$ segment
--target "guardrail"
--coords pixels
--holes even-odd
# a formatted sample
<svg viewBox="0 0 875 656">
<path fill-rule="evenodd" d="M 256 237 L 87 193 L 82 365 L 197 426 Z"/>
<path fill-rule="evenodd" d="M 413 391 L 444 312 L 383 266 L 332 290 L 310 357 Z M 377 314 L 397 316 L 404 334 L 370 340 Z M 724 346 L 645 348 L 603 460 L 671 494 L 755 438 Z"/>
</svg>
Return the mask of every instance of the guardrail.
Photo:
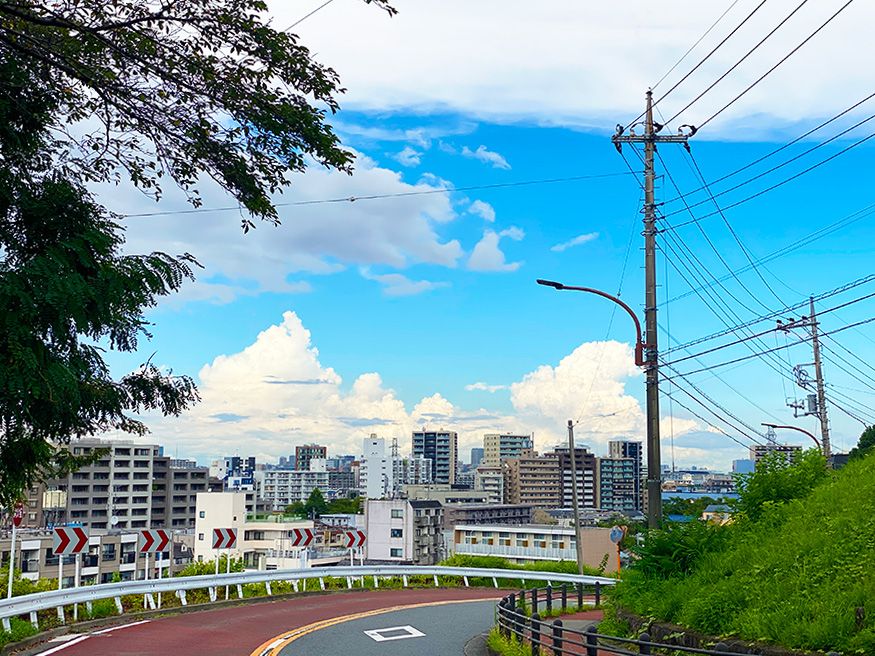
<svg viewBox="0 0 875 656">
<path fill-rule="evenodd" d="M 124 613 L 121 597 L 127 595 L 145 595 L 146 602 L 152 609 L 160 608 L 160 594 L 173 593 L 179 598 L 181 605 L 187 606 L 186 590 L 209 589 L 211 602 L 218 598 L 218 588 L 225 587 L 227 600 L 229 588 L 236 588 L 238 598 L 243 598 L 242 585 L 265 584 L 267 596 L 272 594 L 271 583 L 286 581 L 291 582 L 297 592 L 300 586 L 306 591 L 308 581 L 318 581 L 319 589 L 325 590 L 325 578 L 346 578 L 348 588 L 353 588 L 353 580 L 360 580 L 364 586 L 364 577 L 373 578 L 374 586 L 379 588 L 379 578 L 402 578 L 403 587 L 407 587 L 409 576 L 431 576 L 437 588 L 439 584 L 438 576 L 463 578 L 464 585 L 468 586 L 470 578 L 491 578 L 494 586 L 498 588 L 498 580 L 545 581 L 596 586 L 615 584 L 615 580 L 610 578 L 524 570 L 430 566 L 358 566 L 354 567 L 324 567 L 286 570 L 248 571 L 236 573 L 133 581 L 101 584 L 43 592 L 0 600 L 0 620 L 8 632 L 11 617 L 28 616 L 35 628 L 39 629 L 37 611 L 57 608 L 60 621 L 65 623 L 64 606 L 84 604 L 88 607 L 95 601 L 114 599 L 119 614 Z M 159 595 L 159 603 L 155 603 L 154 595 Z"/>
<path fill-rule="evenodd" d="M 600 656 L 604 654 L 615 654 L 624 656 L 647 655 L 654 653 L 691 654 L 706 656 L 735 656 L 758 653 L 747 651 L 729 651 L 728 645 L 719 641 L 712 649 L 703 649 L 653 641 L 648 633 L 643 633 L 636 639 L 600 634 L 594 625 L 583 631 L 564 626 L 562 618 L 548 621 L 541 618 L 540 612 L 550 615 L 554 610 L 573 611 L 587 607 L 581 585 L 570 591 L 577 596 L 575 607 L 569 606 L 569 591 L 567 583 L 557 587 L 535 588 L 508 595 L 500 600 L 496 607 L 496 625 L 503 636 L 530 646 L 532 656 L 548 654 L 555 656 L 573 655 Z M 598 585 L 595 592 L 594 605 L 599 605 L 600 598 Z"/>
</svg>

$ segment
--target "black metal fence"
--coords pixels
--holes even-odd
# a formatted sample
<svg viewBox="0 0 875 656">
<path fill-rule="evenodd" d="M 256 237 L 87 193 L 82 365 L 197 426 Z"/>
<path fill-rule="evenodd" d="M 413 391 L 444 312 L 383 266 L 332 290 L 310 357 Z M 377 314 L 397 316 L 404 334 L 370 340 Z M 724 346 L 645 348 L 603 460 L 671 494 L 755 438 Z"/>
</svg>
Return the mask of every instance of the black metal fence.
<svg viewBox="0 0 875 656">
<path fill-rule="evenodd" d="M 593 586 L 563 584 L 557 587 L 535 588 L 512 593 L 501 599 L 496 608 L 496 625 L 503 636 L 530 645 L 532 656 L 554 656 L 573 655 L 600 656 L 608 654 L 631 656 L 650 654 L 694 654 L 708 656 L 734 656 L 757 653 L 748 651 L 733 651 L 724 643 L 717 643 L 713 649 L 702 649 L 652 641 L 648 633 L 643 633 L 636 639 L 600 634 L 595 625 L 582 629 L 576 629 L 566 625 L 561 618 L 551 620 L 550 616 L 558 612 L 566 613 L 585 610 L 601 604 L 601 586 L 597 583 Z"/>
</svg>

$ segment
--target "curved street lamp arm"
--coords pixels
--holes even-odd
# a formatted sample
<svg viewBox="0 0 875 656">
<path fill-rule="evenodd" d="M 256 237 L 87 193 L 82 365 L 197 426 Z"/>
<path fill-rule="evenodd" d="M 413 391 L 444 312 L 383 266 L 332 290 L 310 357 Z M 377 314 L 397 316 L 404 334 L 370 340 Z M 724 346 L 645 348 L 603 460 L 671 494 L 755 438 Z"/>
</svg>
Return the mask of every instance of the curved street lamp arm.
<svg viewBox="0 0 875 656">
<path fill-rule="evenodd" d="M 566 285 L 558 282 L 541 279 L 537 279 L 536 282 L 541 285 L 552 287 L 558 290 L 568 290 L 585 292 L 597 295 L 612 301 L 621 306 L 629 315 L 632 319 L 634 323 L 636 331 L 635 360 L 636 366 L 643 366 L 650 363 L 644 360 L 644 353 L 645 345 L 643 342 L 641 325 L 639 320 L 634 311 L 623 301 L 617 297 L 603 291 L 592 288 Z"/>
<path fill-rule="evenodd" d="M 812 439 L 817 446 L 819 450 L 821 450 L 821 446 L 820 442 L 815 435 L 804 429 L 794 426 L 784 425 L 780 425 L 769 423 L 762 423 L 762 425 L 775 429 L 783 429 L 794 430 L 802 433 L 806 435 Z"/>
</svg>

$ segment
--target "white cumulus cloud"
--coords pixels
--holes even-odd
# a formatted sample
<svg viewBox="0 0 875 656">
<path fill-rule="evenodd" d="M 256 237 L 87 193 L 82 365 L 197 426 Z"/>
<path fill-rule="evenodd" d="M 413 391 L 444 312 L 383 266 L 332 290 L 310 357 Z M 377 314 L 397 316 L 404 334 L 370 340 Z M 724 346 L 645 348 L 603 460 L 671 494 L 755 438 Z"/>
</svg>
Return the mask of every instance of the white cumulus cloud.
<svg viewBox="0 0 875 656">
<path fill-rule="evenodd" d="M 499 232 L 488 230 L 484 231 L 482 238 L 475 246 L 468 260 L 468 269 L 476 271 L 510 272 L 518 270 L 523 262 L 506 262 L 506 256 L 500 248 L 500 241 L 504 237 L 517 241 L 522 240 L 525 236 L 523 231 L 515 226 Z"/>
<path fill-rule="evenodd" d="M 496 152 L 488 150 L 485 145 L 480 145 L 476 150 L 472 150 L 466 146 L 462 148 L 461 155 L 468 158 L 475 159 L 484 163 L 488 164 L 494 168 L 509 170 L 511 166 L 503 156 Z"/>
<path fill-rule="evenodd" d="M 393 158 L 404 166 L 409 167 L 418 166 L 421 162 L 421 157 L 422 153 L 417 151 L 409 146 L 406 147 L 392 156 Z"/>
<path fill-rule="evenodd" d="M 504 385 L 490 385 L 486 383 L 478 381 L 474 383 L 466 385 L 465 388 L 466 391 L 484 391 L 492 393 L 502 390 L 508 389 L 508 386 Z"/>
<path fill-rule="evenodd" d="M 551 247 L 551 251 L 558 252 L 563 252 L 567 249 L 593 241 L 599 237 L 599 233 L 594 232 L 579 235 L 567 241 L 555 245 Z"/>
<path fill-rule="evenodd" d="M 479 216 L 489 223 L 494 223 L 496 216 L 495 210 L 490 204 L 480 200 L 474 200 L 468 208 L 469 213 Z"/>
</svg>

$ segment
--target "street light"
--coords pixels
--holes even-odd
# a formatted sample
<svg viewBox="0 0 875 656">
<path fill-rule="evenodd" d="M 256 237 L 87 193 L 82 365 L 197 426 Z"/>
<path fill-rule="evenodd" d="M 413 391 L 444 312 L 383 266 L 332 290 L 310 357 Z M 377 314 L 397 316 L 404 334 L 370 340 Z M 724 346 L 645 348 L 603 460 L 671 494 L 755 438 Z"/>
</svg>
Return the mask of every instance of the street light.
<svg viewBox="0 0 875 656">
<path fill-rule="evenodd" d="M 644 353 L 645 345 L 643 342 L 641 325 L 639 319 L 631 308 L 619 298 L 605 292 L 593 288 L 565 285 L 562 283 L 541 279 L 536 279 L 537 283 L 544 286 L 552 287 L 558 290 L 569 290 L 590 293 L 597 295 L 612 301 L 621 306 L 629 315 L 632 319 L 636 328 L 635 362 L 636 366 L 643 366 L 648 363 L 644 360 Z"/>
<path fill-rule="evenodd" d="M 806 435 L 812 439 L 817 446 L 818 450 L 821 450 L 821 445 L 819 441 L 814 434 L 804 429 L 794 426 L 783 425 L 779 425 L 771 423 L 762 422 L 762 425 L 774 429 L 785 429 L 794 430 L 802 433 Z"/>
<path fill-rule="evenodd" d="M 648 467 L 647 490 L 647 518 L 649 528 L 658 528 L 661 522 L 662 509 L 661 488 L 661 469 L 658 400 L 658 377 L 655 344 L 649 345 L 644 343 L 640 321 L 634 311 L 618 297 L 594 288 L 566 285 L 559 282 L 541 279 L 536 279 L 538 284 L 560 290 L 580 291 L 597 295 L 612 301 L 624 309 L 633 321 L 636 332 L 636 340 L 634 352 L 636 366 L 647 367 L 647 459 Z M 645 351 L 649 352 L 645 360 Z"/>
</svg>

